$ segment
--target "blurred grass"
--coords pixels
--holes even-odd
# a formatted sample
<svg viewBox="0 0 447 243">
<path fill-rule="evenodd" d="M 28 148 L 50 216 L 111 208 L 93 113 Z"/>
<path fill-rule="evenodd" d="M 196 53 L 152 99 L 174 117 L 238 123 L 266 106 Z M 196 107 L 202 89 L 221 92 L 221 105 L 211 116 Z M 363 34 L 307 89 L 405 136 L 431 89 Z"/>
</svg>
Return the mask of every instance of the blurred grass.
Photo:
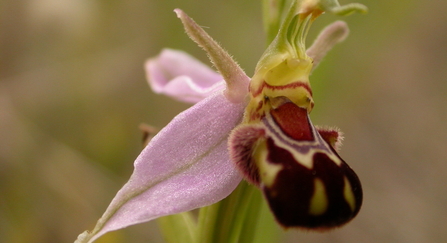
<svg viewBox="0 0 447 243">
<path fill-rule="evenodd" d="M 205 54 L 187 38 L 172 10 L 177 7 L 185 10 L 233 55 L 250 76 L 264 48 L 260 1 L 203 1 L 110 0 L 106 1 L 68 0 L 33 0 L 25 1 L 3 0 L 0 7 L 0 242 L 71 242 L 84 230 L 91 229 L 117 191 L 130 175 L 133 161 L 141 149 L 141 134 L 137 127 L 142 121 L 162 128 L 176 114 L 189 106 L 152 93 L 146 83 L 142 66 L 145 59 L 155 55 L 164 47 L 183 49 L 207 63 Z M 447 149 L 446 75 L 447 53 L 447 17 L 443 11 L 447 6 L 444 1 L 410 1 L 400 2 L 363 0 L 370 9 L 369 15 L 355 15 L 343 18 L 351 27 L 351 35 L 345 42 L 334 49 L 311 77 L 316 105 L 312 115 L 314 124 L 337 125 L 345 132 L 346 138 L 341 155 L 357 172 L 362 179 L 365 193 L 364 207 L 357 218 L 345 227 L 325 234 L 309 233 L 289 230 L 284 236 L 291 242 L 443 242 L 447 240 L 446 206 L 447 202 Z M 97 242 L 162 242 L 156 224 L 152 222 L 112 233 Z M 337 18 L 325 15 L 314 24 L 311 39 L 326 24 Z"/>
</svg>

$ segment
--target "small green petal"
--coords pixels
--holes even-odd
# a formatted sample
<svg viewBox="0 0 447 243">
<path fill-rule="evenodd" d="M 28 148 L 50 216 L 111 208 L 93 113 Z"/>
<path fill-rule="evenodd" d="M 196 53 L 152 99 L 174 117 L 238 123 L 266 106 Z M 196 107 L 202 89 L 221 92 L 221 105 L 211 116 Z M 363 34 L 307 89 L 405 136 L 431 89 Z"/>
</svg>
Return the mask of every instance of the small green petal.
<svg viewBox="0 0 447 243">
<path fill-rule="evenodd" d="M 207 52 L 209 58 L 226 82 L 227 86 L 225 93 L 226 98 L 233 103 L 240 103 L 244 101 L 248 91 L 249 78 L 242 69 L 230 55 L 210 36 L 192 19 L 184 12 L 179 9 L 175 9 L 174 11 L 182 22 L 188 36 Z"/>
<path fill-rule="evenodd" d="M 302 6 L 301 11 L 299 12 L 304 12 L 310 9 L 314 9 L 318 8 L 325 12 L 333 13 L 333 14 L 345 16 L 352 14 L 356 12 L 361 13 L 367 13 L 368 9 L 365 5 L 357 3 L 352 3 L 341 6 L 337 0 L 263 0 L 263 16 L 264 28 L 267 35 L 267 44 L 270 44 L 274 39 L 279 30 L 282 21 L 284 20 L 291 5 L 297 3 Z"/>
<path fill-rule="evenodd" d="M 346 16 L 352 14 L 356 12 L 360 13 L 364 13 L 363 14 L 368 12 L 368 8 L 364 5 L 359 3 L 352 3 L 341 6 L 340 5 L 337 0 L 322 0 L 320 4 L 321 8 L 325 11 L 338 15 Z"/>
</svg>

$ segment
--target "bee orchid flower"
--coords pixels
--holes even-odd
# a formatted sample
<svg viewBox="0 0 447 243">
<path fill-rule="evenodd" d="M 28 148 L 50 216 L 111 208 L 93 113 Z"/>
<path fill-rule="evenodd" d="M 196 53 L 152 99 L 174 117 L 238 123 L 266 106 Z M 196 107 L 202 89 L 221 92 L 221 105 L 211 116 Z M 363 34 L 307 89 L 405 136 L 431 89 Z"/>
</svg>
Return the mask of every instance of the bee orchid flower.
<svg viewBox="0 0 447 243">
<path fill-rule="evenodd" d="M 222 48 L 197 24 L 180 9 L 175 10 L 190 38 L 206 51 L 218 73 L 184 52 L 168 49 L 163 50 L 160 55 L 147 61 L 145 67 L 150 85 L 154 91 L 195 105 L 178 115 L 151 140 L 134 162 L 134 171 L 129 180 L 118 192 L 93 230 L 82 233 L 75 242 L 93 242 L 105 233 L 165 216 L 188 211 L 215 203 L 226 198 L 244 178 L 262 190 L 278 223 L 286 227 L 298 227 L 322 229 L 344 224 L 356 215 L 361 205 L 361 189 L 359 180 L 355 174 L 336 152 L 342 136 L 337 129 L 316 129 L 307 116 L 314 106 L 308 76 L 328 50 L 347 36 L 348 28 L 344 22 L 339 21 L 325 28 L 306 53 L 304 39 L 311 22 L 324 11 L 339 8 L 332 6 L 326 8 L 317 1 L 304 1 L 300 4 L 294 3 L 278 35 L 258 63 L 254 76 L 250 79 L 226 51 Z"/>
</svg>

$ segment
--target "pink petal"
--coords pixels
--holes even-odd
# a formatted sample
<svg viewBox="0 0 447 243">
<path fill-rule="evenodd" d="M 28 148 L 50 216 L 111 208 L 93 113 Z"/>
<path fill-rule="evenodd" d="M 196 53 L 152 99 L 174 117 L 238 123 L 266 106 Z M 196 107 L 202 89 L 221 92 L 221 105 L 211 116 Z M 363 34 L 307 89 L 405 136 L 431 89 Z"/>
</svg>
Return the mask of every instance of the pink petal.
<svg viewBox="0 0 447 243">
<path fill-rule="evenodd" d="M 159 56 L 148 60 L 145 65 L 146 75 L 150 85 L 154 92 L 164 94 L 172 97 L 178 100 L 192 103 L 196 103 L 201 100 L 219 90 L 225 89 L 225 83 L 223 80 L 222 76 L 217 73 L 204 64 L 184 52 L 170 49 L 164 49 Z"/>
<path fill-rule="evenodd" d="M 236 188 L 242 177 L 230 161 L 227 146 L 228 134 L 241 121 L 245 103 L 231 104 L 220 92 L 194 105 L 177 116 L 162 130 L 156 135 L 135 161 L 135 169 L 130 179 L 117 194 L 91 234 L 82 234 L 77 242 L 91 242 L 107 232 L 123 228 L 131 225 L 148 221 L 158 217 L 187 211 L 217 202 L 228 196 Z"/>
</svg>

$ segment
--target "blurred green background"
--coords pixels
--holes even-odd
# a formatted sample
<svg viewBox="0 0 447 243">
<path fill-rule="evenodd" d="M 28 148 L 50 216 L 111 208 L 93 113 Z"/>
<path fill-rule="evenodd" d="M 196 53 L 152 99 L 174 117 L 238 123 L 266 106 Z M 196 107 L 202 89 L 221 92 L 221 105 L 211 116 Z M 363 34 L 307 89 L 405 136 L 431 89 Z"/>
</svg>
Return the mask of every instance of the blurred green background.
<svg viewBox="0 0 447 243">
<path fill-rule="evenodd" d="M 120 0 L 1 0 L 0 5 L 0 242 L 73 242 L 79 233 L 92 228 L 114 195 L 131 174 L 134 160 L 141 149 L 141 134 L 137 125 L 145 122 L 160 128 L 189 106 L 150 92 L 142 66 L 146 59 L 157 54 L 165 47 L 185 50 L 207 63 L 206 55 L 184 34 L 182 27 L 172 10 L 181 7 L 200 24 L 233 55 L 250 76 L 265 47 L 260 1 L 250 0 Z M 313 25 L 310 40 L 325 25 L 338 18 L 347 21 L 351 29 L 351 37 L 334 49 L 311 77 L 316 105 L 312 115 L 314 124 L 339 126 L 346 136 L 341 155 L 356 171 L 362 180 L 365 195 L 363 208 L 357 218 L 344 227 L 325 234 L 289 230 L 281 236 L 284 242 L 447 242 L 447 236 L 447 95 L 447 5 L 446 1 L 384 1 L 360 0 L 370 8 L 369 14 L 345 17 L 323 16 Z M 97 242 L 162 242 L 156 223 L 151 222 L 109 234 Z"/>
</svg>

